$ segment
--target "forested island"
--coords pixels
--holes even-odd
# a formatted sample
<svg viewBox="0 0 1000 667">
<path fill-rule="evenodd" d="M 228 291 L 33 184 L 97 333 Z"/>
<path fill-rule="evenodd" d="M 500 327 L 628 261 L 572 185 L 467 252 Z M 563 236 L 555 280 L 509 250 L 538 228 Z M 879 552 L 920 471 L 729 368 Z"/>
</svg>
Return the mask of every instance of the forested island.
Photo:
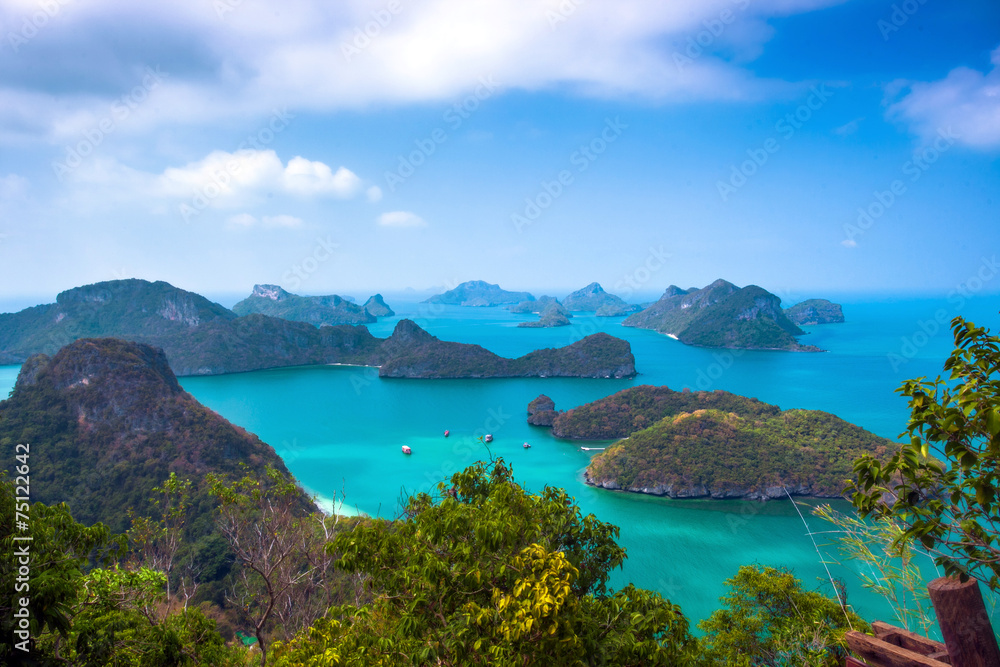
<svg viewBox="0 0 1000 667">
<path fill-rule="evenodd" d="M 233 306 L 232 311 L 240 316 L 255 314 L 261 314 L 297 322 L 306 322 L 317 326 L 347 324 L 361 324 L 375 322 L 380 315 L 367 309 L 370 304 L 375 311 L 386 314 L 391 312 L 378 295 L 378 301 L 370 301 L 363 307 L 337 295 L 317 296 L 301 296 L 289 293 L 277 285 L 258 285 L 254 286 L 251 295 Z"/>
<path fill-rule="evenodd" d="M 0 363 L 20 363 L 35 353 L 53 354 L 65 345 L 81 338 L 115 337 L 163 348 L 173 372 L 179 376 L 220 374 L 290 366 L 333 364 L 378 366 L 383 377 L 442 378 L 475 377 L 627 377 L 636 373 L 629 343 L 600 333 L 558 350 L 541 350 L 516 360 L 504 359 L 476 345 L 438 341 L 409 320 L 400 320 L 390 338 L 376 338 L 362 325 L 319 326 L 257 313 L 241 316 L 207 299 L 165 283 L 132 279 L 105 282 L 73 289 L 59 294 L 56 302 L 0 316 Z M 258 296 L 261 301 L 271 301 L 270 297 Z"/>
<path fill-rule="evenodd" d="M 448 305 L 483 307 L 514 304 L 534 300 L 534 296 L 527 292 L 515 292 L 504 290 L 497 285 L 478 280 L 464 282 L 452 289 L 440 294 L 435 295 L 425 300 L 425 303 L 436 303 Z"/>
<path fill-rule="evenodd" d="M 686 344 L 706 347 L 775 350 L 807 351 L 814 352 L 822 350 L 814 346 L 801 344 L 796 338 L 806 333 L 788 319 L 780 304 L 780 298 L 755 285 L 740 288 L 720 278 L 703 289 L 682 289 L 671 284 L 657 302 L 625 319 L 622 325 L 654 330 L 671 336 Z"/>
<path fill-rule="evenodd" d="M 842 306 L 825 299 L 810 299 L 799 303 L 785 310 L 786 316 L 795 324 L 799 326 L 808 326 L 820 324 L 841 323 L 845 321 Z"/>
<path fill-rule="evenodd" d="M 558 414 L 549 397 L 541 396 L 529 405 L 529 423 L 551 426 L 553 435 L 572 440 L 619 440 L 594 457 L 586 470 L 585 480 L 594 486 L 678 498 L 740 498 L 764 500 L 794 495 L 828 498 L 841 497 L 855 460 L 866 453 L 886 461 L 900 446 L 828 413 L 811 410 L 789 410 L 724 391 L 694 392 L 645 385 L 626 389 L 611 396 Z"/>
</svg>

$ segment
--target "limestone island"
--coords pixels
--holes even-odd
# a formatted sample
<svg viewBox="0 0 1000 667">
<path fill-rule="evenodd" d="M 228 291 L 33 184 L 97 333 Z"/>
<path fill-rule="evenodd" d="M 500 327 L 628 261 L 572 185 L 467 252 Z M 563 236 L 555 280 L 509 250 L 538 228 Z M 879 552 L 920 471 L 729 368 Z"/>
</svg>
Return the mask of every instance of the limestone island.
<svg viewBox="0 0 1000 667">
<path fill-rule="evenodd" d="M 787 317 L 780 305 L 780 298 L 756 285 L 741 288 L 720 278 L 704 288 L 682 289 L 671 284 L 659 300 L 647 308 L 626 318 L 621 325 L 655 330 L 675 338 L 685 344 L 713 348 L 724 348 L 821 352 L 819 347 L 799 343 L 796 337 L 806 333 Z"/>
<path fill-rule="evenodd" d="M 346 324 L 361 324 L 375 322 L 378 315 L 367 308 L 371 300 L 362 307 L 338 295 L 316 296 L 302 296 L 289 293 L 277 285 L 259 284 L 254 286 L 251 295 L 233 306 L 232 311 L 240 316 L 255 314 L 261 314 L 297 322 L 306 322 L 316 326 Z M 383 310 L 389 310 L 380 297 L 374 306 L 377 311 L 379 302 Z"/>
<path fill-rule="evenodd" d="M 564 412 L 556 412 L 553 402 L 544 395 L 529 404 L 529 424 L 551 426 L 554 437 L 581 440 L 618 440 L 593 457 L 585 472 L 585 482 L 602 488 L 677 498 L 701 498 L 766 500 L 791 496 L 841 498 L 846 481 L 853 477 L 853 462 L 865 452 L 885 461 L 897 451 L 899 445 L 825 412 L 812 410 L 786 410 L 754 399 L 722 391 L 702 392 L 678 391 L 644 384 Z"/>
<path fill-rule="evenodd" d="M 789 320 L 799 326 L 808 326 L 820 324 L 841 323 L 845 321 L 841 305 L 829 301 L 825 299 L 810 299 L 799 303 L 784 311 Z"/>
<path fill-rule="evenodd" d="M 476 280 L 462 283 L 455 288 L 426 299 L 423 303 L 436 303 L 450 305 L 484 307 L 513 304 L 534 300 L 533 296 L 526 292 L 512 292 L 501 289 L 498 284 L 491 284 L 484 281 Z"/>
<path fill-rule="evenodd" d="M 607 293 L 598 282 L 592 282 L 587 286 L 568 295 L 562 302 L 563 306 L 570 312 L 594 312 L 598 316 L 608 316 L 625 315 L 637 311 L 639 307 L 628 303 L 616 295 Z"/>
<path fill-rule="evenodd" d="M 539 321 L 522 322 L 517 325 L 520 328 L 547 328 L 565 326 L 570 324 L 569 320 L 572 316 L 563 306 L 557 303 L 550 303 L 540 314 Z"/>
</svg>

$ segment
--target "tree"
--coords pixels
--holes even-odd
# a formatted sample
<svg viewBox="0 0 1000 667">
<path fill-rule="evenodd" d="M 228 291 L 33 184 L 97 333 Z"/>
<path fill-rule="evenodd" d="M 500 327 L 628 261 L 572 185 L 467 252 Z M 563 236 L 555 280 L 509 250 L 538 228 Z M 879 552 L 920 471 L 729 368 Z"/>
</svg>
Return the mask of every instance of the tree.
<svg viewBox="0 0 1000 667">
<path fill-rule="evenodd" d="M 816 667 L 840 667 L 848 654 L 843 637 L 848 630 L 868 631 L 868 623 L 836 601 L 816 592 L 803 590 L 799 581 L 787 570 L 761 566 L 742 566 L 734 577 L 725 582 L 732 592 L 723 598 L 724 607 L 698 625 L 706 634 L 701 640 L 705 656 L 713 664 L 743 667 L 781 667 L 787 665 L 810 665 Z"/>
<path fill-rule="evenodd" d="M 582 513 L 564 490 L 550 487 L 531 495 L 513 481 L 511 469 L 499 460 L 473 465 L 439 486 L 439 498 L 423 493 L 411 497 L 398 520 L 369 519 L 338 535 L 329 548 L 342 554 L 336 566 L 347 571 L 365 573 L 373 601 L 365 606 L 338 606 L 306 632 L 274 649 L 275 665 L 399 665 L 432 663 L 442 665 L 684 665 L 693 662 L 695 645 L 680 609 L 654 593 L 630 586 L 612 595 L 607 590 L 608 575 L 625 560 L 625 551 L 614 542 L 619 529 Z"/>
<path fill-rule="evenodd" d="M 975 576 L 995 591 L 1000 590 L 1000 499 L 997 494 L 1000 457 L 1000 339 L 985 329 L 957 317 L 952 321 L 955 349 L 943 365 L 950 378 L 929 381 L 923 377 L 905 381 L 897 391 L 908 398 L 911 415 L 907 431 L 910 440 L 883 466 L 871 456 L 864 456 L 855 463 L 856 480 L 851 484 L 854 505 L 862 517 L 893 517 L 905 527 L 896 542 L 918 540 L 948 575 Z M 947 465 L 930 456 L 932 450 L 945 458 Z"/>
</svg>

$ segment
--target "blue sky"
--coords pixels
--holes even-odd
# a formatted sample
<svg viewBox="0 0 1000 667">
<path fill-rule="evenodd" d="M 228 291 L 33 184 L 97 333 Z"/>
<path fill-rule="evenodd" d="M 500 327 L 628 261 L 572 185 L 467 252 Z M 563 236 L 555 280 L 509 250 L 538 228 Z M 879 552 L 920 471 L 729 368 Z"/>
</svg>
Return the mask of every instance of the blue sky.
<svg viewBox="0 0 1000 667">
<path fill-rule="evenodd" d="M 990 271 L 1000 240 L 1000 8 L 995 2 L 786 0 L 560 1 L 501 0 L 420 2 L 183 0 L 154 7 L 102 0 L 0 0 L 0 300 L 46 299 L 71 286 L 122 277 L 161 279 L 204 294 L 248 293 L 254 283 L 276 283 L 305 294 L 392 292 L 483 279 L 514 289 L 562 294 L 595 280 L 627 297 L 650 298 L 670 284 L 699 287 L 719 277 L 788 295 L 815 296 L 853 292 L 946 292 Z"/>
</svg>

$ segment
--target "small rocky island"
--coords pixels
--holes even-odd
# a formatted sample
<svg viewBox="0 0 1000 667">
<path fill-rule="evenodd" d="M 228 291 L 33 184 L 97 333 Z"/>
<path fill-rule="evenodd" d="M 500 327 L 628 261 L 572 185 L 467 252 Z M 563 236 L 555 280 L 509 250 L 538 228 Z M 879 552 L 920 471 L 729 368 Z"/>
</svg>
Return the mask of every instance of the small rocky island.
<svg viewBox="0 0 1000 667">
<path fill-rule="evenodd" d="M 462 283 L 453 289 L 426 299 L 424 303 L 436 303 L 448 305 L 483 307 L 516 304 L 526 301 L 534 301 L 534 296 L 527 292 L 514 292 L 501 289 L 498 284 L 492 284 L 479 280 L 475 280 Z"/>
<path fill-rule="evenodd" d="M 547 328 L 565 326 L 570 324 L 569 320 L 572 316 L 559 302 L 551 303 L 541 312 L 538 321 L 522 322 L 517 325 L 520 328 Z"/>
<path fill-rule="evenodd" d="M 799 303 L 784 311 L 790 321 L 799 326 L 807 326 L 834 323 L 843 323 L 845 320 L 841 305 L 825 299 L 810 299 Z"/>
<path fill-rule="evenodd" d="M 507 308 L 511 313 L 528 314 L 533 313 L 540 314 L 551 306 L 556 306 L 563 307 L 560 301 L 553 296 L 543 295 L 535 299 L 523 301 Z"/>
<path fill-rule="evenodd" d="M 259 284 L 254 286 L 251 295 L 233 306 L 232 311 L 240 316 L 255 314 L 261 314 L 292 321 L 309 323 L 315 326 L 347 324 L 362 324 L 376 322 L 378 315 L 367 308 L 370 303 L 375 310 L 391 313 L 378 294 L 378 300 L 372 304 L 373 296 L 365 306 L 360 306 L 338 295 L 316 296 L 302 296 L 289 293 L 277 285 Z"/>
<path fill-rule="evenodd" d="M 754 399 L 722 391 L 705 392 L 675 391 L 668 388 L 645 385 L 624 390 L 609 397 L 563 412 L 556 412 L 554 402 L 542 395 L 529 404 L 529 424 L 551 426 L 554 437 L 584 440 L 618 440 L 592 459 L 585 473 L 586 483 L 603 488 L 679 498 L 736 498 L 765 500 L 793 495 L 832 498 L 841 497 L 846 480 L 853 476 L 853 461 L 866 452 L 885 460 L 897 450 L 899 445 L 825 412 L 809 410 L 786 410 Z"/>
<path fill-rule="evenodd" d="M 608 316 L 623 315 L 637 311 L 640 307 L 629 304 L 616 295 L 607 293 L 599 283 L 593 282 L 585 287 L 570 294 L 561 302 L 568 311 L 575 312 L 594 312 L 599 316 Z"/>
<path fill-rule="evenodd" d="M 787 317 L 780 305 L 780 298 L 755 285 L 741 288 L 720 278 L 704 288 L 687 290 L 671 285 L 659 300 L 647 308 L 626 318 L 622 325 L 655 330 L 675 338 L 683 343 L 702 347 L 820 352 L 818 347 L 800 344 L 796 337 L 806 334 Z"/>
<path fill-rule="evenodd" d="M 381 294 L 375 294 L 368 299 L 363 306 L 363 309 L 376 318 L 383 317 L 390 317 L 396 314 L 385 302 Z"/>
</svg>

